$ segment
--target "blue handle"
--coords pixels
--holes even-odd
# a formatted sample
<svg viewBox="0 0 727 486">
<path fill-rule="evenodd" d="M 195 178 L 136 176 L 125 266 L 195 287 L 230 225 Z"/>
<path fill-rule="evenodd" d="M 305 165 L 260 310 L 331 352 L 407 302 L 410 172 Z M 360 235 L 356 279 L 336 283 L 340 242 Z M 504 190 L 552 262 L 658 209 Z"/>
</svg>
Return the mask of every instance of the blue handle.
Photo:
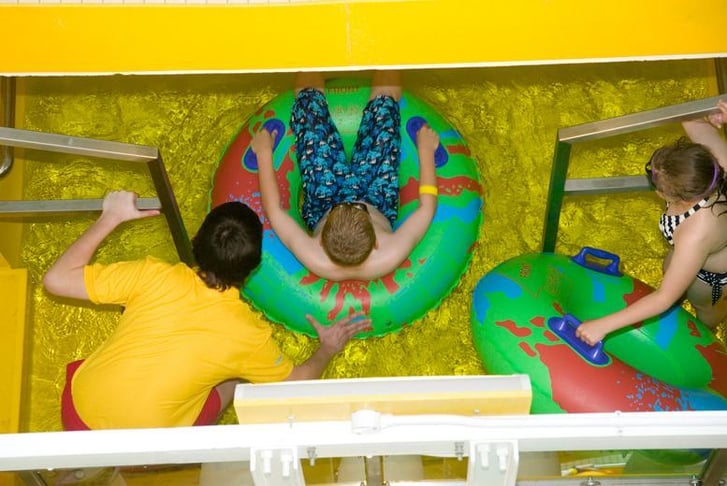
<svg viewBox="0 0 727 486">
<path fill-rule="evenodd" d="M 285 132 L 285 125 L 281 120 L 273 118 L 264 122 L 262 127 L 268 130 L 272 134 L 273 131 L 277 131 L 273 145 L 273 151 L 277 148 Z M 243 165 L 249 170 L 254 171 L 258 169 L 258 163 L 256 155 L 250 147 L 248 147 L 243 157 Z"/>
<path fill-rule="evenodd" d="M 428 124 L 424 118 L 419 116 L 413 116 L 407 121 L 406 130 L 410 138 L 416 147 L 416 134 L 423 125 Z M 448 158 L 448 154 L 440 142 L 434 154 L 435 166 L 437 168 L 441 167 L 446 164 Z"/>
<path fill-rule="evenodd" d="M 573 261 L 582 266 L 608 275 L 617 276 L 623 276 L 619 269 L 620 259 L 617 255 L 603 250 L 590 247 L 584 247 L 579 253 L 571 258 Z M 610 261 L 609 265 L 602 265 L 588 260 L 589 255 L 604 260 Z"/>
<path fill-rule="evenodd" d="M 549 319 L 547 325 L 555 334 L 569 344 L 571 348 L 588 361 L 596 365 L 606 365 L 610 360 L 603 350 L 603 341 L 599 341 L 596 345 L 592 346 L 579 339 L 575 334 L 575 330 L 582 322 L 570 314 L 566 314 L 562 317 L 553 317 Z"/>
</svg>

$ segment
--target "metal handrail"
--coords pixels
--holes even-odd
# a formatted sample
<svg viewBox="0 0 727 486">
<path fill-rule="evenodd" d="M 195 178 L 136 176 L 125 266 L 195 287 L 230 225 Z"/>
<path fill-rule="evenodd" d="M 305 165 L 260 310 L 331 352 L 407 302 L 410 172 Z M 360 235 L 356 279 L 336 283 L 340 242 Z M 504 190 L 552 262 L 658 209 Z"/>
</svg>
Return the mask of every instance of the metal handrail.
<svg viewBox="0 0 727 486">
<path fill-rule="evenodd" d="M 151 162 L 159 157 L 158 149 L 153 147 L 117 142 L 69 136 L 4 127 L 0 127 L 0 144 L 16 147 L 33 149 L 67 154 L 89 156 L 117 160 L 137 162 Z"/>
<path fill-rule="evenodd" d="M 158 198 L 144 198 L 137 200 L 137 208 L 142 209 L 160 209 L 165 217 L 180 259 L 191 266 L 194 261 L 190 241 L 183 221 L 159 150 L 154 147 L 56 134 L 24 130 L 0 126 L 0 146 L 27 148 L 36 150 L 147 164 Z M 26 216 L 53 213 L 100 211 L 102 206 L 102 199 L 76 199 L 66 200 L 0 201 L 0 215 Z"/>
<path fill-rule="evenodd" d="M 2 96 L 3 115 L 2 122 L 2 126 L 13 127 L 15 122 L 16 79 L 12 78 L 4 78 L 0 79 L 0 96 Z M 14 160 L 14 152 L 12 147 L 4 146 L 2 149 L 2 160 L 0 160 L 0 178 L 10 171 Z"/>
<path fill-rule="evenodd" d="M 708 115 L 719 111 L 716 107 L 719 99 L 724 99 L 725 95 L 721 95 L 707 98 L 617 117 L 559 129 L 558 136 L 559 141 L 573 143 L 601 139 L 651 128 Z"/>
<path fill-rule="evenodd" d="M 69 213 L 102 211 L 103 199 L 69 199 L 67 200 L 6 201 L 0 201 L 0 214 L 15 216 L 38 216 L 56 213 L 62 214 Z M 146 210 L 161 209 L 162 205 L 158 198 L 138 198 L 136 201 L 136 207 L 140 210 Z"/>
<path fill-rule="evenodd" d="M 717 103 L 719 99 L 725 99 L 726 94 L 703 99 L 603 120 L 559 129 L 557 134 L 547 203 L 542 247 L 544 252 L 554 252 L 564 195 L 600 194 L 629 191 L 650 190 L 650 185 L 645 175 L 571 179 L 566 178 L 572 144 L 601 139 L 647 129 L 711 114 L 718 112 Z"/>
</svg>

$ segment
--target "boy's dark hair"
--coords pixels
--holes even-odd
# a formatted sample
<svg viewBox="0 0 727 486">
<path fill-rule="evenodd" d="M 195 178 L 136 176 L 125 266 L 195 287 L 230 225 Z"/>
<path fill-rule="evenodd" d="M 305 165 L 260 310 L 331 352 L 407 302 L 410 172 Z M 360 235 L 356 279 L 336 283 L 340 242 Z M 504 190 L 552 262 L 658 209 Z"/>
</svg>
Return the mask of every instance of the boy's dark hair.
<svg viewBox="0 0 727 486">
<path fill-rule="evenodd" d="M 248 276 L 261 262 L 262 242 L 262 225 L 257 215 L 245 204 L 238 202 L 228 202 L 215 207 L 206 217 L 192 241 L 193 254 L 199 268 L 198 274 L 209 288 L 225 290 L 231 287 L 240 287 Z"/>
<path fill-rule="evenodd" d="M 325 222 L 321 234 L 321 243 L 324 250 L 333 263 L 342 266 L 355 266 L 366 260 L 374 247 L 376 240 L 375 232 L 368 212 L 350 204 L 339 204 L 331 209 Z"/>
<path fill-rule="evenodd" d="M 721 196 L 725 194 L 724 171 L 715 157 L 706 146 L 691 141 L 683 137 L 674 143 L 660 148 L 655 151 L 650 159 L 653 181 L 657 189 L 667 196 L 674 197 L 687 201 L 707 197 L 715 191 Z M 724 204 L 723 200 L 715 203 Z"/>
</svg>

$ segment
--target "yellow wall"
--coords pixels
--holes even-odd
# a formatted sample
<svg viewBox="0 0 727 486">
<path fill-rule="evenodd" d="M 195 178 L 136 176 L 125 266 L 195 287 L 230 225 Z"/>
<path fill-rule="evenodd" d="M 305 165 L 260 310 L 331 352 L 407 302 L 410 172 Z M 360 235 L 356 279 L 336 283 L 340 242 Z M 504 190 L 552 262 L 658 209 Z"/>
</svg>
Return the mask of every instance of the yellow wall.
<svg viewBox="0 0 727 486">
<path fill-rule="evenodd" d="M 14 219 L 0 218 L 0 259 L 3 258 L 13 267 L 20 267 L 20 243 L 22 231 L 22 220 L 18 219 Z M 16 161 L 10 171 L 4 176 L 0 176 L 0 200 L 17 200 L 22 199 L 23 176 L 22 161 L 16 157 Z M 16 120 L 22 120 L 21 112 L 23 98 L 20 94 L 20 89 L 21 81 L 16 84 L 17 101 L 14 102 L 16 106 Z M 0 97 L 0 113 L 4 113 L 5 107 L 3 103 L 2 97 Z M 5 123 L 1 114 L 0 116 L 0 122 Z M 16 150 L 16 156 L 18 156 L 22 153 Z M 20 126 L 16 122 L 15 126 Z"/>
<path fill-rule="evenodd" d="M 27 328 L 26 313 L 28 278 L 27 270 L 21 267 L 21 238 L 24 225 L 20 219 L 0 219 L 0 303 L 0 337 L 0 370 L 4 370 L 0 374 L 0 433 L 13 433 L 21 430 L 21 418 L 24 414 L 26 386 L 28 380 L 26 362 L 26 342 Z M 0 200 L 22 200 L 23 186 L 23 163 L 18 159 L 4 177 L 0 177 Z M 11 473 L 0 473 L 0 486 L 13 486 L 22 484 L 18 476 Z M 0 99 L 0 113 L 4 114 L 7 100 Z M 21 105 L 12 100 L 17 108 Z M 1 116 L 0 121 L 7 123 Z"/>
<path fill-rule="evenodd" d="M 17 474 L 13 473 L 0 473 L 0 486 L 21 486 L 24 484 L 18 476 Z"/>
<path fill-rule="evenodd" d="M 20 219 L 0 219 L 0 302 L 0 337 L 0 367 L 3 371 L 0 375 L 0 433 L 15 432 L 20 431 L 20 419 L 24 386 L 24 358 L 26 327 L 27 271 L 21 267 L 20 254 L 23 225 Z M 18 161 L 5 176 L 0 177 L 0 200 L 15 200 L 22 199 L 23 185 L 23 177 L 22 162 Z M 0 477 L 0 484 L 14 484 L 12 476 L 4 475 Z M 5 112 L 4 100 L 0 100 L 0 114 Z"/>
<path fill-rule="evenodd" d="M 379 66 L 487 65 L 564 62 L 598 59 L 646 59 L 726 56 L 727 38 L 724 34 L 727 16 L 724 0 L 672 0 L 650 1 L 614 0 L 606 4 L 573 0 L 515 0 L 504 2 L 473 0 L 353 1 L 345 2 L 319 2 L 272 5 L 201 6 L 147 5 L 0 5 L 5 38 L 18 40 L 0 56 L 0 74 L 78 73 L 202 72 L 229 71 L 241 72 L 310 69 L 362 69 Z"/>
<path fill-rule="evenodd" d="M 0 260 L 0 295 L 3 303 L 0 307 L 0 356 L 0 367 L 3 371 L 0 375 L 0 433 L 15 432 L 19 431 L 21 406 L 21 399 L 23 384 L 26 303 L 27 273 L 26 269 L 11 269 Z"/>
</svg>

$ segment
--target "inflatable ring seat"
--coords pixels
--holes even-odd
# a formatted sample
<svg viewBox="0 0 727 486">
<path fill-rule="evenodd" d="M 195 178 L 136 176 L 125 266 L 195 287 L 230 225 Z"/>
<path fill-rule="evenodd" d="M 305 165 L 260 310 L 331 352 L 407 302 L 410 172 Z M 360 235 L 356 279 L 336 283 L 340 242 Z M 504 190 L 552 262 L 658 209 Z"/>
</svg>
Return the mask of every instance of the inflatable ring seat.
<svg viewBox="0 0 727 486">
<path fill-rule="evenodd" d="M 528 373 L 533 387 L 532 413 L 701 410 L 727 410 L 727 350 L 707 327 L 678 305 L 658 316 L 609 334 L 602 342 L 590 347 L 575 337 L 575 329 L 581 321 L 596 318 L 617 311 L 653 291 L 647 284 L 619 272 L 619 257 L 602 250 L 585 247 L 574 257 L 548 253 L 538 253 L 519 256 L 500 264 L 480 279 L 473 292 L 471 323 L 475 346 L 487 372 L 494 374 Z M 693 463 L 703 459 L 702 455 L 683 451 L 662 451 L 659 462 Z"/>
<path fill-rule="evenodd" d="M 418 206 L 418 158 L 414 141 L 416 132 L 423 123 L 427 123 L 440 135 L 440 146 L 434 154 L 439 191 L 438 208 L 430 228 L 408 258 L 393 272 L 376 280 L 335 282 L 320 278 L 306 269 L 280 241 L 263 212 L 259 192 L 256 157 L 249 146 L 252 136 L 263 126 L 278 132 L 274 145 L 273 161 L 283 206 L 294 219 L 304 227 L 299 210 L 302 198 L 301 181 L 295 154 L 295 142 L 289 123 L 294 97 L 292 89 L 276 97 L 245 122 L 224 153 L 215 174 L 211 194 L 211 206 L 230 201 L 243 201 L 263 219 L 264 231 L 262 264 L 249 278 L 241 293 L 268 317 L 294 331 L 315 336 L 315 331 L 304 316 L 308 313 L 324 324 L 362 309 L 372 320 L 372 331 L 357 337 L 379 336 L 402 328 L 438 305 L 457 283 L 468 264 L 479 234 L 481 220 L 482 194 L 476 166 L 464 141 L 457 131 L 425 103 L 405 91 L 401 97 L 402 135 L 400 174 L 400 209 L 395 228 Z M 326 84 L 326 95 L 332 116 L 342 136 L 347 154 L 351 153 L 363 109 L 370 95 L 370 85 L 362 80 L 332 80 Z"/>
<path fill-rule="evenodd" d="M 551 253 L 538 253 L 519 256 L 497 266 L 480 280 L 474 289 L 471 321 L 474 341 L 485 368 L 491 373 L 529 373 L 534 388 L 533 409 L 534 413 L 727 409 L 727 351 L 709 329 L 680 306 L 675 306 L 661 315 L 612 333 L 592 348 L 575 337 L 574 330 L 581 321 L 596 318 L 617 311 L 654 290 L 650 286 L 618 271 L 618 256 L 597 249 L 585 248 L 573 258 Z"/>
</svg>

